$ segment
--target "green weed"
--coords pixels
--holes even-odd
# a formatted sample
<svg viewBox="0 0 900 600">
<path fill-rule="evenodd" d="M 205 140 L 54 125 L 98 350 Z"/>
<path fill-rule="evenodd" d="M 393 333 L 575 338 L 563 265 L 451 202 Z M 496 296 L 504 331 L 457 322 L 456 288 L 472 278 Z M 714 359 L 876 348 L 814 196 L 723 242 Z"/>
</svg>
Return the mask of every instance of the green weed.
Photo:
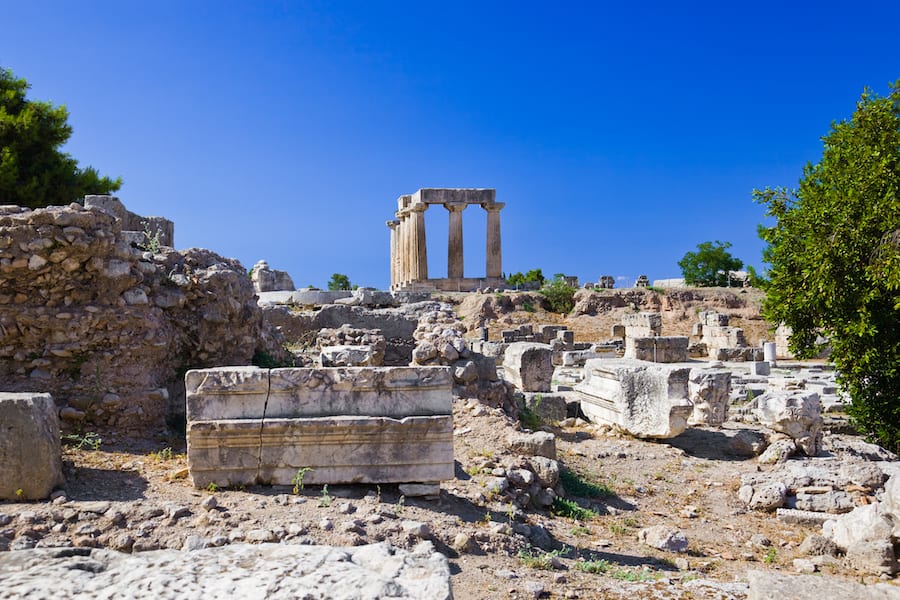
<svg viewBox="0 0 900 600">
<path fill-rule="evenodd" d="M 574 520 L 581 521 L 591 520 L 597 517 L 599 514 L 592 510 L 580 507 L 577 503 L 571 500 L 555 497 L 551 510 L 554 515 L 570 518 Z"/>
</svg>

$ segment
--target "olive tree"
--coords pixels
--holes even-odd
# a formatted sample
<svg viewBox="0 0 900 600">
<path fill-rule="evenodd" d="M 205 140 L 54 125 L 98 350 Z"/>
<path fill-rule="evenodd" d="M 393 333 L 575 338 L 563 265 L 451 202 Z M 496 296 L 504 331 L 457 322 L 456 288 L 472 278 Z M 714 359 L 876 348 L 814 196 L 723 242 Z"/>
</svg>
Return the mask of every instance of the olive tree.
<svg viewBox="0 0 900 600">
<path fill-rule="evenodd" d="M 806 165 L 797 190 L 778 188 L 753 191 L 756 199 L 767 207 L 767 215 L 775 219 L 773 226 L 760 228 L 761 236 L 768 244 L 763 257 L 770 264 L 769 279 L 763 313 L 769 322 L 783 322 L 793 330 L 789 348 L 801 359 L 817 354 L 817 337 L 824 334 L 832 349 L 831 358 L 837 368 L 839 384 L 849 393 L 852 403 L 848 411 L 861 430 L 893 450 L 900 448 L 900 86 L 897 81 L 886 98 L 865 90 L 851 118 L 834 124 L 823 139 L 824 149 L 819 163 Z"/>
</svg>

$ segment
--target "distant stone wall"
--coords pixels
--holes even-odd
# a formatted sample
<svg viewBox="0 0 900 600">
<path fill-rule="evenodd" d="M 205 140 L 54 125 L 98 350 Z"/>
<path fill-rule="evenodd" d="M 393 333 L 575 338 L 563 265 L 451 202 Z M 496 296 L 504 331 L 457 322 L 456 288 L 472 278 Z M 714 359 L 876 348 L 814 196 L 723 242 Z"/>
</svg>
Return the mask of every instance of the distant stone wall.
<svg viewBox="0 0 900 600">
<path fill-rule="evenodd" d="M 31 210 L 13 206 L 0 206 L 0 385 L 3 391 L 52 392 L 64 420 L 85 424 L 133 427 L 160 426 L 173 411 L 183 413 L 183 374 L 188 368 L 248 364 L 257 349 L 276 354 L 279 348 L 266 329 L 247 274 L 239 262 L 200 248 L 181 251 L 161 246 L 155 254 L 138 249 L 123 231 L 123 222 L 107 210 L 72 205 Z"/>
</svg>

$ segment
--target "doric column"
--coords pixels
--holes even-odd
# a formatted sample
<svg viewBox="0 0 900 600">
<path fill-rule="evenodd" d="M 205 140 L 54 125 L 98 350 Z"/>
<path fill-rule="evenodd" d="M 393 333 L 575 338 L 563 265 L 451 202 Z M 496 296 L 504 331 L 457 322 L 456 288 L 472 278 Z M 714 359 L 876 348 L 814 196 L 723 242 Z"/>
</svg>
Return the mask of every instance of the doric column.
<svg viewBox="0 0 900 600">
<path fill-rule="evenodd" d="M 464 277 L 463 227 L 462 226 L 462 212 L 465 208 L 467 204 L 444 204 L 444 206 L 449 212 L 448 260 L 448 278 L 455 279 L 460 279 Z"/>
<path fill-rule="evenodd" d="M 496 203 L 482 205 L 487 212 L 487 233 L 486 238 L 487 244 L 486 253 L 486 276 L 489 278 L 498 278 L 502 277 L 502 251 L 501 240 L 500 211 L 505 205 L 505 203 Z"/>
<path fill-rule="evenodd" d="M 398 277 L 398 263 L 399 259 L 398 252 L 398 227 L 400 223 L 398 220 L 391 220 L 386 222 L 386 224 L 390 230 L 390 286 L 392 290 L 397 283 Z"/>
<path fill-rule="evenodd" d="M 429 205 L 422 203 L 410 207 L 410 215 L 412 223 L 410 228 L 412 241 L 411 245 L 412 275 L 414 280 L 424 280 L 428 278 L 427 261 L 427 249 L 425 231 L 425 223 L 424 212 Z"/>
<path fill-rule="evenodd" d="M 399 234 L 397 251 L 398 255 L 398 271 L 397 283 L 400 287 L 410 279 L 409 272 L 410 274 L 409 254 L 408 250 L 409 246 L 409 221 L 407 213 L 398 212 L 397 215 L 400 223 L 398 229 Z"/>
</svg>

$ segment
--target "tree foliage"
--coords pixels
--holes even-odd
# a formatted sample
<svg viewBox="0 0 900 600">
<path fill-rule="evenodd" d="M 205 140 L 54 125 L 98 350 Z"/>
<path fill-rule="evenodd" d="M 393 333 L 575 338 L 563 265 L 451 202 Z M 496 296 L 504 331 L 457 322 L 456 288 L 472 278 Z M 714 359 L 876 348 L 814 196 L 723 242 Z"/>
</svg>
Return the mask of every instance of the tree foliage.
<svg viewBox="0 0 900 600">
<path fill-rule="evenodd" d="M 64 106 L 54 107 L 51 103 L 25 99 L 29 85 L 25 79 L 16 78 L 11 70 L 0 67 L 0 204 L 11 204 L 33 208 L 51 205 L 62 205 L 81 200 L 84 195 L 106 193 L 120 189 L 121 177 L 113 180 L 99 174 L 93 167 L 79 168 L 77 161 L 59 149 L 72 135 L 72 128 L 67 124 L 68 112 Z"/>
<path fill-rule="evenodd" d="M 554 312 L 565 314 L 571 312 L 574 307 L 574 295 L 577 289 L 567 284 L 563 277 L 557 277 L 552 281 L 540 288 L 539 293 L 544 296 L 550 309 Z"/>
<path fill-rule="evenodd" d="M 535 282 L 540 286 L 544 283 L 545 279 L 542 273 L 541 269 L 533 269 L 524 274 L 519 272 L 509 275 L 506 279 L 508 284 L 512 286 L 524 286 L 526 283 Z"/>
<path fill-rule="evenodd" d="M 334 273 L 327 284 L 327 289 L 331 291 L 346 290 L 351 290 L 351 283 L 349 278 L 347 275 L 339 273 Z"/>
<path fill-rule="evenodd" d="M 687 252 L 681 260 L 677 263 L 681 269 L 686 284 L 693 286 L 727 286 L 730 282 L 729 272 L 740 269 L 743 265 L 742 261 L 732 256 L 727 250 L 732 246 L 729 242 L 717 242 L 705 242 L 698 244 L 696 252 Z"/>
<path fill-rule="evenodd" d="M 773 226 L 761 228 L 761 235 L 768 244 L 763 257 L 771 266 L 763 315 L 771 322 L 783 322 L 793 330 L 789 348 L 799 357 L 810 357 L 817 352 L 816 336 L 823 334 L 829 339 L 839 382 L 853 400 L 849 412 L 863 431 L 893 450 L 900 448 L 900 86 L 899 80 L 886 98 L 864 91 L 850 120 L 832 124 L 831 131 L 823 138 L 824 150 L 820 162 L 806 165 L 798 190 L 779 188 L 753 191 L 756 199 L 767 206 L 767 214 L 777 220 Z"/>
</svg>

